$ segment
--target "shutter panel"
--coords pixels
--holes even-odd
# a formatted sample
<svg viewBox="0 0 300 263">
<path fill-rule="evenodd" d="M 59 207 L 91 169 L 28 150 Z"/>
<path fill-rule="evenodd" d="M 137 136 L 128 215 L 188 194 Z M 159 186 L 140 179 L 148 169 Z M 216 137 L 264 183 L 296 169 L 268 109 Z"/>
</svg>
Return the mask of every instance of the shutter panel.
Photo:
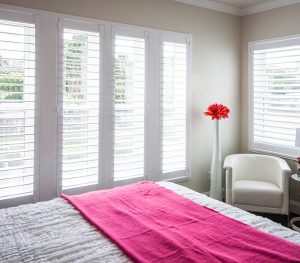
<svg viewBox="0 0 300 263">
<path fill-rule="evenodd" d="M 277 46 L 269 45 L 265 44 L 263 47 L 255 46 L 252 53 L 253 73 L 253 96 L 252 100 L 253 110 L 253 143 L 264 150 L 268 149 L 284 155 L 292 155 L 296 154 L 295 149 L 295 142 L 296 128 L 300 128 L 300 38 L 297 43 L 288 41 L 280 41 Z M 263 147 L 264 144 L 269 146 Z"/>
<path fill-rule="evenodd" d="M 35 81 L 35 54 L 36 50 L 35 39 L 35 23 L 30 23 L 16 22 L 5 20 L 0 20 L 0 200 L 24 196 L 33 196 L 34 192 L 35 162 L 35 102 L 36 98 Z"/>
<path fill-rule="evenodd" d="M 187 62 L 188 56 L 187 43 L 186 37 L 175 37 L 171 35 L 169 37 L 165 36 L 162 41 L 161 64 L 161 94 L 160 98 L 161 116 L 161 160 L 162 178 L 166 179 L 170 178 L 183 177 L 187 176 L 187 142 L 188 138 L 187 115 L 187 101 L 188 97 L 187 80 L 187 71 L 188 67 Z"/>
<path fill-rule="evenodd" d="M 99 182 L 99 115 L 99 71 L 100 39 L 99 32 L 90 31 L 78 29 L 77 23 L 68 23 L 64 21 L 62 48 L 63 56 L 63 85 L 60 97 L 62 109 L 60 118 L 61 122 L 61 162 L 62 190 L 93 185 L 97 185 Z"/>
<path fill-rule="evenodd" d="M 113 157 L 114 163 L 113 167 L 114 173 L 114 181 L 126 180 L 136 178 L 140 178 L 144 176 L 144 156 L 145 114 L 145 53 L 146 51 L 144 35 L 138 31 L 137 35 L 129 30 L 128 31 L 120 29 L 114 31 L 113 40 L 114 44 L 113 48 L 114 70 L 113 74 L 114 76 L 113 82 L 114 88 L 114 116 L 113 120 L 114 134 L 114 150 Z"/>
</svg>

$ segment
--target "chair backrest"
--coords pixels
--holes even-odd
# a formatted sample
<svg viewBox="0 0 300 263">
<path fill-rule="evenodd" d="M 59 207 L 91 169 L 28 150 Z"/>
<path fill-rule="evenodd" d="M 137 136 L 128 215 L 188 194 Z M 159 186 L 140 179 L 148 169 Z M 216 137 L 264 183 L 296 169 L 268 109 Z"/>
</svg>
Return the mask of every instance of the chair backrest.
<svg viewBox="0 0 300 263">
<path fill-rule="evenodd" d="M 242 155 L 237 155 L 233 157 L 232 164 L 232 178 L 233 182 L 237 180 L 252 180 L 263 181 L 273 183 L 280 187 L 281 187 L 282 183 L 282 171 L 278 162 L 278 159 L 275 157 L 263 155 L 247 154 L 240 154 Z"/>
</svg>

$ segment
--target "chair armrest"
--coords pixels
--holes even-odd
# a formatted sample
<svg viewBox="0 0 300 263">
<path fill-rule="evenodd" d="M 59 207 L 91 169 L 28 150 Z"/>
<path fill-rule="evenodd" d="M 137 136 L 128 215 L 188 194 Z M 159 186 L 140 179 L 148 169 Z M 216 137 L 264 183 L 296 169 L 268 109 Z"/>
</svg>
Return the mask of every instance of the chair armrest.
<svg viewBox="0 0 300 263">
<path fill-rule="evenodd" d="M 282 214 L 288 214 L 289 212 L 289 183 L 291 171 L 289 167 L 285 167 L 287 164 L 285 163 L 286 165 L 283 165 L 282 168 L 282 187 L 283 195 L 282 210 Z"/>
<path fill-rule="evenodd" d="M 232 160 L 235 155 L 236 157 L 235 153 L 234 155 L 230 155 L 225 158 L 223 168 L 226 170 L 232 170 Z"/>
<path fill-rule="evenodd" d="M 226 170 L 225 181 L 226 198 L 225 202 L 232 205 L 232 157 L 236 155 L 230 155 L 225 158 L 223 168 Z"/>
<path fill-rule="evenodd" d="M 280 158 L 275 158 L 278 160 L 278 164 L 279 164 L 281 169 L 284 174 L 290 174 L 292 172 L 289 166 L 286 161 Z"/>
<path fill-rule="evenodd" d="M 289 180 L 291 172 L 292 172 L 289 166 L 285 160 L 280 158 L 275 157 L 273 157 L 277 159 L 277 162 L 280 167 L 282 173 L 281 184 L 281 188 L 283 192 L 282 209 L 282 214 L 288 214 L 289 212 Z"/>
</svg>

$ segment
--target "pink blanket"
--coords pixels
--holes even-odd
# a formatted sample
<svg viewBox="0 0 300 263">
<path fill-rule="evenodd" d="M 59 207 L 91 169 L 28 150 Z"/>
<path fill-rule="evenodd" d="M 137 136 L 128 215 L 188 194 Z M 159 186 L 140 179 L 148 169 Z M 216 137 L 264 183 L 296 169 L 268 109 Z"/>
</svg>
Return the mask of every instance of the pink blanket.
<svg viewBox="0 0 300 263">
<path fill-rule="evenodd" d="M 183 197 L 152 182 L 142 182 L 122 187 L 72 196 L 61 195 L 67 200 L 92 224 L 113 241 L 135 262 L 170 262 L 174 263 L 181 262 L 226 262 L 300 262 L 300 246 L 260 231 L 243 223 L 229 218 L 219 213 L 195 203 Z"/>
</svg>

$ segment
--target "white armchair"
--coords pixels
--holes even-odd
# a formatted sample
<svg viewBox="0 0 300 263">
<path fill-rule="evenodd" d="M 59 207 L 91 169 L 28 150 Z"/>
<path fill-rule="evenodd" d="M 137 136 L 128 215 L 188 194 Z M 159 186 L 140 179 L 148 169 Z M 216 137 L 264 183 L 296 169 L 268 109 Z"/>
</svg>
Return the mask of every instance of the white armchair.
<svg viewBox="0 0 300 263">
<path fill-rule="evenodd" d="M 245 210 L 255 212 L 282 214 L 287 215 L 289 210 L 289 175 L 291 171 L 285 160 L 273 156 L 253 154 L 237 154 L 225 157 L 224 168 L 226 171 L 226 203 L 227 203 Z"/>
</svg>

